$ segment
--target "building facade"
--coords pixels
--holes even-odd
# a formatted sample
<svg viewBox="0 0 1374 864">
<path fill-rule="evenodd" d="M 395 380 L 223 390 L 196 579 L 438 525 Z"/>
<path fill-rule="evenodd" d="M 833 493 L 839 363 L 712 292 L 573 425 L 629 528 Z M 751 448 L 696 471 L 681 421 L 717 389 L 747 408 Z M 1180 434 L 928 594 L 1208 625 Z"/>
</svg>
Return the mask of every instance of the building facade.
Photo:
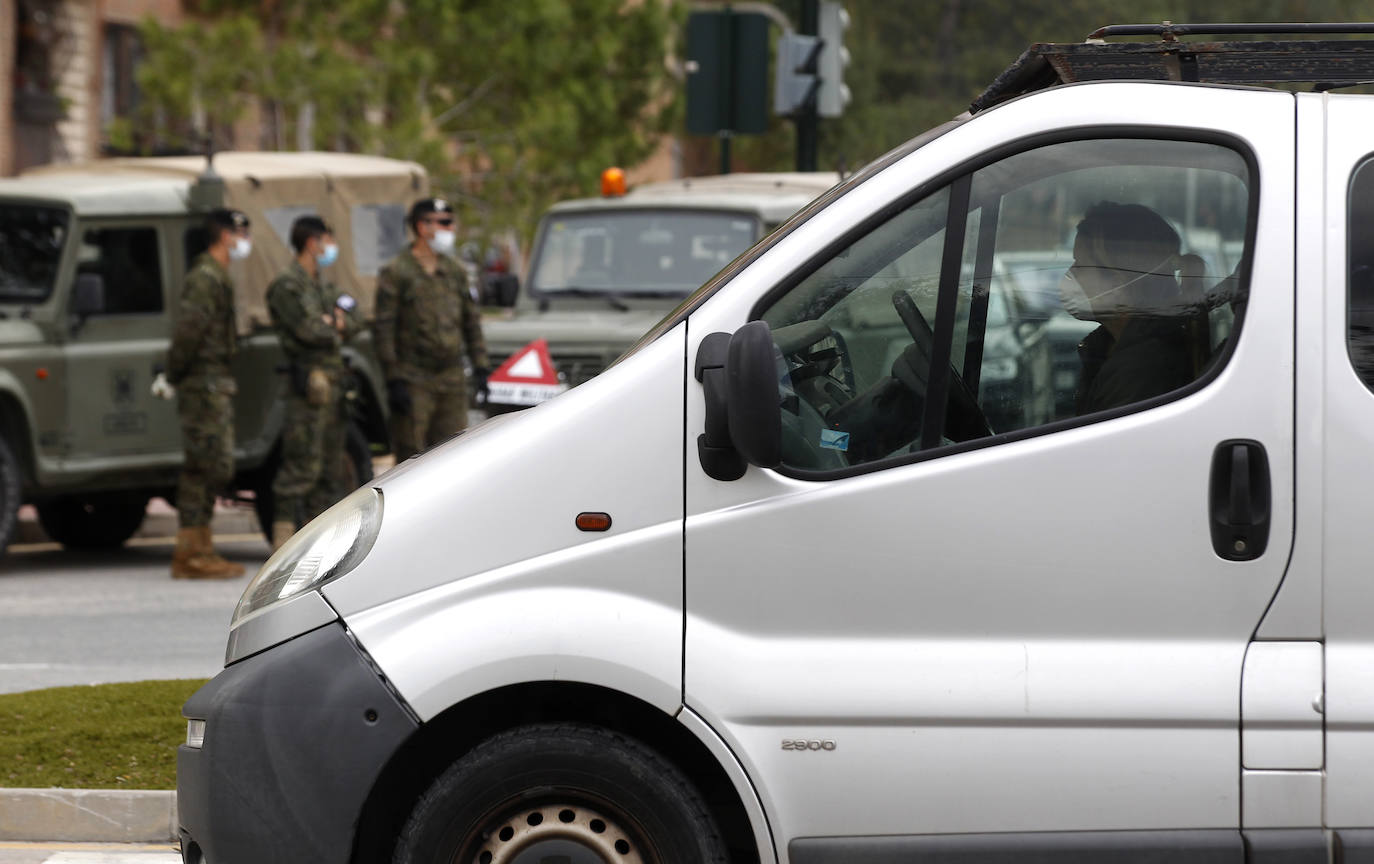
<svg viewBox="0 0 1374 864">
<path fill-rule="evenodd" d="M 139 53 L 137 24 L 149 15 L 170 26 L 182 21 L 181 0 L 0 0 L 0 175 L 13 174 L 38 164 L 94 158 L 103 152 L 110 123 L 131 111 L 137 99 L 136 67 Z"/>
</svg>

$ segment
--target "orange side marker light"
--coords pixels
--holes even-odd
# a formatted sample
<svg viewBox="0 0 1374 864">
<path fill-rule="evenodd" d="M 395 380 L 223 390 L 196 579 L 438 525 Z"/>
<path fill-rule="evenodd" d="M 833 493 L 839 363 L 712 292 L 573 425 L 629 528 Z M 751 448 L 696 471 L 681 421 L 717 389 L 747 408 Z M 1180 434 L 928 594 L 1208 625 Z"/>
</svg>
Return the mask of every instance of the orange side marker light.
<svg viewBox="0 0 1374 864">
<path fill-rule="evenodd" d="M 600 512 L 582 512 L 576 517 L 575 524 L 578 529 L 587 532 L 605 532 L 611 527 L 612 521 L 611 517 L 608 513 Z"/>
</svg>

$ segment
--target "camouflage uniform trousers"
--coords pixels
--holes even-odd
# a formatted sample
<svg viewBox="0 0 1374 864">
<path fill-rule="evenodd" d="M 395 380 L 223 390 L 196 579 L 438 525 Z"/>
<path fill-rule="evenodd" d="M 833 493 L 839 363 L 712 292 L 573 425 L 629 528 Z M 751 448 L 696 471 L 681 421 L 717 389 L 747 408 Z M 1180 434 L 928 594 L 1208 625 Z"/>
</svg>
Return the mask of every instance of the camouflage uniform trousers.
<svg viewBox="0 0 1374 864">
<path fill-rule="evenodd" d="M 400 462 L 441 442 L 466 428 L 468 411 L 465 376 L 461 366 L 425 377 L 408 376 L 407 381 L 412 409 L 405 415 L 393 414 L 391 427 L 396 460 Z"/>
<path fill-rule="evenodd" d="M 233 395 L 230 388 L 217 389 L 203 386 L 188 386 L 184 384 L 178 388 L 178 406 L 185 457 L 178 487 L 176 502 L 180 527 L 187 528 L 211 524 L 216 496 L 227 490 L 234 476 Z"/>
<path fill-rule="evenodd" d="M 292 394 L 287 399 L 281 463 L 273 482 L 274 504 L 274 520 L 290 522 L 298 526 L 305 524 L 338 501 L 344 491 L 342 472 L 347 430 L 345 406 L 336 383 L 330 398 L 322 405 L 311 405 L 306 398 Z"/>
</svg>

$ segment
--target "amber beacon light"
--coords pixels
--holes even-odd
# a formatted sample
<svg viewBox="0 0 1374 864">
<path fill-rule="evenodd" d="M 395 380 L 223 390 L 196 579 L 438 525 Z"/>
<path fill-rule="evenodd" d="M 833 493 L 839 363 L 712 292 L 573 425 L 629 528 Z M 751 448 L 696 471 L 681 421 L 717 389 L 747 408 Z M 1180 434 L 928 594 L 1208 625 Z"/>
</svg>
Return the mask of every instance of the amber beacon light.
<svg viewBox="0 0 1374 864">
<path fill-rule="evenodd" d="M 603 197 L 618 197 L 623 196 L 628 192 L 624 170 L 618 167 L 611 167 L 604 170 L 601 175 L 601 193 Z"/>
</svg>

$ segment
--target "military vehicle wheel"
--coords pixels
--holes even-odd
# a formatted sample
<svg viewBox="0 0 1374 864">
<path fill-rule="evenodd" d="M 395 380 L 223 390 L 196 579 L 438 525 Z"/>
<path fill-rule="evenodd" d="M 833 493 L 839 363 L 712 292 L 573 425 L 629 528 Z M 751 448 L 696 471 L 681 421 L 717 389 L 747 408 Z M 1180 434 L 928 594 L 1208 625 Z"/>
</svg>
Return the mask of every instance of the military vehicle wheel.
<svg viewBox="0 0 1374 864">
<path fill-rule="evenodd" d="M 17 514 L 21 501 L 22 485 L 19 467 L 11 449 L 4 440 L 0 438 L 0 554 L 4 551 L 14 534 L 17 521 Z"/>
<path fill-rule="evenodd" d="M 109 492 L 56 498 L 37 504 L 39 520 L 44 530 L 50 538 L 68 548 L 79 549 L 114 548 L 120 546 L 135 533 L 143 521 L 150 495 L 143 492 Z"/>
<path fill-rule="evenodd" d="M 373 478 L 370 443 L 360 424 L 354 421 L 349 424 L 345 440 L 345 451 L 343 455 L 341 494 L 347 494 Z M 274 455 L 274 460 L 269 470 L 262 472 L 261 479 L 254 491 L 254 506 L 261 530 L 270 541 L 274 517 L 275 498 L 272 488 L 280 458 Z"/>
</svg>

